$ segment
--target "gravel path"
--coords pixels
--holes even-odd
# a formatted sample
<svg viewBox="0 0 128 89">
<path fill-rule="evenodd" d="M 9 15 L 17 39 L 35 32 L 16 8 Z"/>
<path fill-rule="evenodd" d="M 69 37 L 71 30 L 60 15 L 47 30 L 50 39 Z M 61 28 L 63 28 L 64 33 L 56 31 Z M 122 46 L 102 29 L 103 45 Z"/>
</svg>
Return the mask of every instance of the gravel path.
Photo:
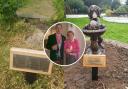
<svg viewBox="0 0 128 89">
<path fill-rule="evenodd" d="M 128 17 L 103 17 L 103 19 L 110 22 L 123 23 L 128 23 Z"/>
</svg>

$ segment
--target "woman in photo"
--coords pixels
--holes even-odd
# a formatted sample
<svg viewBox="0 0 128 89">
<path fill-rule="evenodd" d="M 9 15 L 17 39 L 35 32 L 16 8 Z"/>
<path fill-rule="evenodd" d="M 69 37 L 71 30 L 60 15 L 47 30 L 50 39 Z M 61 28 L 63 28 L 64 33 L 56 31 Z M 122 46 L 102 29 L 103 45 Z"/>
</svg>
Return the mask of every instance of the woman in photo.
<svg viewBox="0 0 128 89">
<path fill-rule="evenodd" d="M 67 38 L 64 43 L 64 48 L 65 54 L 66 58 L 65 56 L 66 60 L 66 65 L 69 64 L 76 62 L 77 59 L 78 61 L 80 50 L 79 43 L 77 39 L 74 38 L 74 32 L 72 31 L 68 31 L 67 34 Z"/>
</svg>

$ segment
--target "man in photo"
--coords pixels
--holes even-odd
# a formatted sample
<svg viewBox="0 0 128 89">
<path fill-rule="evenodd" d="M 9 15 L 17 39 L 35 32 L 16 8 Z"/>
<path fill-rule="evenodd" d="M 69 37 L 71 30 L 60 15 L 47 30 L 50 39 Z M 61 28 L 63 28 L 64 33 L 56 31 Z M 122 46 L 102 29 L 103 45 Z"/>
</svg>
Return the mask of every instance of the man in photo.
<svg viewBox="0 0 128 89">
<path fill-rule="evenodd" d="M 56 24 L 55 28 L 56 32 L 56 33 L 49 36 L 48 39 L 47 44 L 46 42 L 46 47 L 49 51 L 50 49 L 50 59 L 58 64 L 62 64 L 61 65 L 63 64 L 64 54 L 64 46 L 65 36 L 62 35 L 62 31 L 63 29 L 61 24 Z"/>
</svg>

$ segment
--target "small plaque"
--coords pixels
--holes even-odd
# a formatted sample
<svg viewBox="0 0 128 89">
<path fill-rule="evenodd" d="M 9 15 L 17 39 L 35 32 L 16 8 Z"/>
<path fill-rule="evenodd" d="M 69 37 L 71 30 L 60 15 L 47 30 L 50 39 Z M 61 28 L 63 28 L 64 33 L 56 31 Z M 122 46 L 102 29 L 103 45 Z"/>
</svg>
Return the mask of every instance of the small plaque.
<svg viewBox="0 0 128 89">
<path fill-rule="evenodd" d="M 83 58 L 83 66 L 90 67 L 106 67 L 106 55 L 94 55 L 90 54 L 92 55 L 84 55 Z"/>
<path fill-rule="evenodd" d="M 16 48 L 11 48 L 10 53 L 10 69 L 19 71 L 30 72 L 34 73 L 49 74 L 47 75 L 51 74 L 52 69 L 52 65 L 53 65 L 47 57 L 44 51 L 40 51 L 28 49 Z"/>
</svg>

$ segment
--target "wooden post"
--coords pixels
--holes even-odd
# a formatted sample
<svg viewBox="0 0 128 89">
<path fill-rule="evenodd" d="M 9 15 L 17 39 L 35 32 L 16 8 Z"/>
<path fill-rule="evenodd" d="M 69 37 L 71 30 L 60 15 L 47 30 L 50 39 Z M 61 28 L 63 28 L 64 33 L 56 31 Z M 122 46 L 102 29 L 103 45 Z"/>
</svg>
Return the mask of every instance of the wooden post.
<svg viewBox="0 0 128 89">
<path fill-rule="evenodd" d="M 92 67 L 92 80 L 98 80 L 98 67 Z"/>
<path fill-rule="evenodd" d="M 99 47 L 98 44 L 97 39 L 98 41 L 98 37 L 96 36 L 92 36 L 90 40 L 91 40 L 91 46 L 92 54 L 99 54 L 97 52 Z M 92 80 L 98 80 L 98 67 L 92 67 Z"/>
<path fill-rule="evenodd" d="M 24 77 L 25 77 L 26 82 L 29 84 L 33 84 L 37 79 L 37 74 L 33 73 L 26 72 Z"/>
</svg>

